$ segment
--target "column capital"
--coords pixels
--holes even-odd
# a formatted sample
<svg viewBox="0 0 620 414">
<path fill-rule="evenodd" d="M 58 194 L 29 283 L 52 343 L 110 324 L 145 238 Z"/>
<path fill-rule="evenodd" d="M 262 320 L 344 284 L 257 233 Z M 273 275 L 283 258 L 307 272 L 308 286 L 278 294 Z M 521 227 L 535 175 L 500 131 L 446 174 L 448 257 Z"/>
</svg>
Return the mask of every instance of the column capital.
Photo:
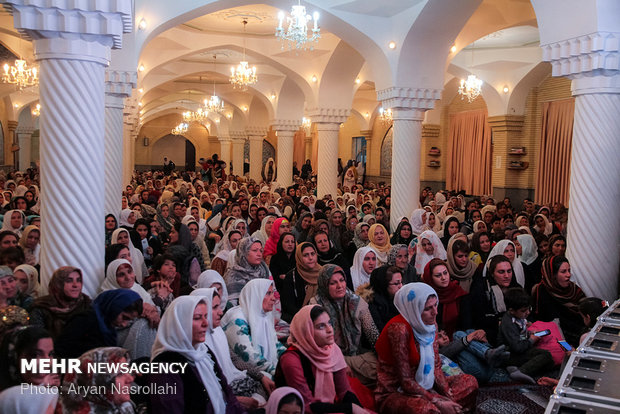
<svg viewBox="0 0 620 414">
<path fill-rule="evenodd" d="M 262 137 L 266 135 L 267 135 L 267 127 L 255 126 L 249 126 L 248 128 L 247 126 L 245 131 L 248 136 L 258 136 Z"/>
<path fill-rule="evenodd" d="M 137 85 L 137 71 L 123 71 L 108 69 L 105 70 L 105 91 L 106 95 L 116 95 L 123 98 L 131 97 L 132 91 Z"/>
<path fill-rule="evenodd" d="M 620 71 L 616 71 L 613 76 L 586 76 L 574 78 L 571 85 L 572 93 L 575 96 L 589 94 L 620 94 Z"/>
<path fill-rule="evenodd" d="M 17 128 L 19 123 L 18 122 L 18 121 L 9 120 L 8 122 L 7 120 L 7 126 L 10 132 L 15 131 Z"/>
<path fill-rule="evenodd" d="M 48 0 L 43 2 L 28 0 L 3 0 L 3 6 L 8 12 L 13 15 L 15 28 L 28 40 L 34 40 L 66 37 L 70 37 L 74 42 L 76 35 L 79 39 L 89 42 L 99 42 L 109 48 L 120 49 L 122 45 L 122 34 L 132 32 L 133 28 L 132 6 L 134 2 L 111 0 L 86 0 L 78 2 L 67 2 L 63 0 Z M 50 50 L 45 50 L 44 53 L 55 53 Z M 37 59 L 46 58 L 38 55 Z M 36 54 L 41 54 L 38 50 Z"/>
<path fill-rule="evenodd" d="M 235 131 L 229 131 L 229 138 L 234 142 L 244 141 L 247 139 L 247 135 L 245 131 L 239 130 Z"/>
<path fill-rule="evenodd" d="M 620 33 L 601 31 L 541 45 L 542 53 L 542 60 L 552 63 L 552 76 L 564 76 L 574 79 L 595 75 L 611 76 L 620 74 L 620 51 L 619 47 Z"/>
<path fill-rule="evenodd" d="M 442 89 L 424 88 L 402 87 L 393 86 L 382 90 L 377 91 L 377 98 L 384 106 L 393 110 L 420 110 L 425 111 L 434 108 L 435 101 L 441 99 Z"/>
<path fill-rule="evenodd" d="M 231 143 L 232 141 L 232 139 L 228 136 L 218 136 L 217 138 L 220 143 Z"/>
<path fill-rule="evenodd" d="M 342 123 L 346 121 L 350 114 L 350 109 L 344 108 L 313 108 L 308 111 L 313 123 L 322 124 L 335 124 L 339 126 Z"/>
<path fill-rule="evenodd" d="M 277 131 L 289 131 L 294 132 L 298 130 L 301 125 L 301 120 L 295 119 L 275 119 L 271 121 L 273 129 Z"/>
<path fill-rule="evenodd" d="M 17 126 L 16 133 L 19 134 L 32 135 L 33 131 L 34 133 L 35 128 L 31 126 L 19 126 L 18 128 Z"/>
</svg>

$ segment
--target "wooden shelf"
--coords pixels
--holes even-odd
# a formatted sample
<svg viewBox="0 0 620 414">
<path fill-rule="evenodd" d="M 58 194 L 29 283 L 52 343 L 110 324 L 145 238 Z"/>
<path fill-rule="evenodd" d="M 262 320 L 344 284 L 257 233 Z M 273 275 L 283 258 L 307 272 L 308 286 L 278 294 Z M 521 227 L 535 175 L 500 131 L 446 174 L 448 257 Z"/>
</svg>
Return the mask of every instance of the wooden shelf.
<svg viewBox="0 0 620 414">
<path fill-rule="evenodd" d="M 508 155 L 515 155 L 519 156 L 526 155 L 528 154 L 525 152 L 508 152 Z"/>
<path fill-rule="evenodd" d="M 434 168 L 438 168 L 442 166 L 439 164 L 427 164 L 427 167 Z"/>
<path fill-rule="evenodd" d="M 516 170 L 524 170 L 528 168 L 529 166 L 529 162 L 523 162 L 521 166 L 515 166 L 508 164 L 507 169 Z"/>
<path fill-rule="evenodd" d="M 527 155 L 526 147 L 515 147 L 513 148 L 518 150 L 517 151 L 513 151 L 512 149 L 508 151 L 508 155 L 516 155 L 520 156 L 523 155 Z M 520 150 L 522 151 L 519 151 Z"/>
<path fill-rule="evenodd" d="M 429 152 L 428 155 L 431 156 L 441 156 L 441 153 L 435 153 Z"/>
</svg>

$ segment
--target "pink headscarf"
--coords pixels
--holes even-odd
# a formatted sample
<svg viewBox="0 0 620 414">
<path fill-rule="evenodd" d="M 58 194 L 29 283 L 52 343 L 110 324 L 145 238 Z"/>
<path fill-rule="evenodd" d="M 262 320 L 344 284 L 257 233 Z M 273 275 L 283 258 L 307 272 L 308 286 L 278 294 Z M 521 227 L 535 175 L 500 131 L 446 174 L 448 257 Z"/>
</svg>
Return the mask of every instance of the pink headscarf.
<svg viewBox="0 0 620 414">
<path fill-rule="evenodd" d="M 277 250 L 277 245 L 280 237 L 279 228 L 283 222 L 289 222 L 286 218 L 282 217 L 275 220 L 272 226 L 270 235 L 268 239 L 265 244 L 264 252 L 264 256 L 270 256 L 275 254 Z"/>
<path fill-rule="evenodd" d="M 301 308 L 293 318 L 290 327 L 290 335 L 287 343 L 294 346 L 305 356 L 310 360 L 315 370 L 315 384 L 314 395 L 315 399 L 324 402 L 333 403 L 336 397 L 336 392 L 333 377 L 333 373 L 346 368 L 346 363 L 341 350 L 335 343 L 324 347 L 319 347 L 314 340 L 314 325 L 310 315 L 311 311 L 316 305 L 308 305 Z"/>
</svg>

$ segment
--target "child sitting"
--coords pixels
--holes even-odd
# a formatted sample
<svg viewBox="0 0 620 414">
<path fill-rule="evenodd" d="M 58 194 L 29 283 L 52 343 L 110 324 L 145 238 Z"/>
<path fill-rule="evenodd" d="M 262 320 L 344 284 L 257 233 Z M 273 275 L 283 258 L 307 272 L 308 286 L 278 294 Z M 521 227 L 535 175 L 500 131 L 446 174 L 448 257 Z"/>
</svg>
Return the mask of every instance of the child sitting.
<svg viewBox="0 0 620 414">
<path fill-rule="evenodd" d="M 532 334 L 526 329 L 530 323 L 526 320 L 531 311 L 530 298 L 522 288 L 511 288 L 506 291 L 504 299 L 507 311 L 502 318 L 498 338 L 499 343 L 507 344 L 510 354 L 507 369 L 511 378 L 516 381 L 534 384 L 537 382 L 531 377 L 537 373 L 553 368 L 554 362 L 550 353 L 546 350 L 535 348 L 535 345 L 541 338 Z"/>
</svg>

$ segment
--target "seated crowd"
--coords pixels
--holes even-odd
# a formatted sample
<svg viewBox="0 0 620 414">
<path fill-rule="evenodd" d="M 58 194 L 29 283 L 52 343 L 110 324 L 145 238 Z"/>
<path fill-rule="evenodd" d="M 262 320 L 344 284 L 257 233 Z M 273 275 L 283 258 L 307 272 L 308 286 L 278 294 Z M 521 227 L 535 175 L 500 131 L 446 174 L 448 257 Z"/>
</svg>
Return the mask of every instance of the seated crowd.
<svg viewBox="0 0 620 414">
<path fill-rule="evenodd" d="M 390 228 L 390 186 L 365 184 L 352 162 L 341 174 L 338 194 L 317 199 L 311 171 L 287 188 L 278 187 L 270 173 L 261 183 L 226 175 L 216 156 L 203 162 L 201 172 L 137 172 L 123 194 L 121 213 L 105 216 L 105 274 L 87 275 L 70 263 L 54 271 L 48 286 L 41 286 L 39 276 L 40 220 L 36 169 L 1 177 L 4 216 L 0 239 L 0 412 L 79 413 L 473 413 L 479 387 L 489 382 L 550 383 L 568 354 L 556 341 L 563 338 L 575 348 L 605 307 L 600 299 L 587 297 L 571 279 L 571 267 L 565 256 L 567 215 L 563 205 L 537 206 L 529 199 L 516 209 L 507 198 L 498 202 L 487 196 L 472 197 L 423 189 L 419 208 Z M 120 373 L 36 374 L 20 372 L 21 359 L 78 358 L 84 366 L 90 362 L 137 362 L 188 363 L 183 373 L 133 375 Z M 117 385 L 174 386 L 174 392 L 143 394 L 118 391 Z M 84 278 L 100 279 L 99 291 L 92 298 L 82 290 Z M 75 385 L 98 385 L 80 393 L 72 392 Z M 547 329 L 552 333 L 542 337 L 533 334 Z M 58 386 L 61 392 L 40 392 Z"/>
</svg>

